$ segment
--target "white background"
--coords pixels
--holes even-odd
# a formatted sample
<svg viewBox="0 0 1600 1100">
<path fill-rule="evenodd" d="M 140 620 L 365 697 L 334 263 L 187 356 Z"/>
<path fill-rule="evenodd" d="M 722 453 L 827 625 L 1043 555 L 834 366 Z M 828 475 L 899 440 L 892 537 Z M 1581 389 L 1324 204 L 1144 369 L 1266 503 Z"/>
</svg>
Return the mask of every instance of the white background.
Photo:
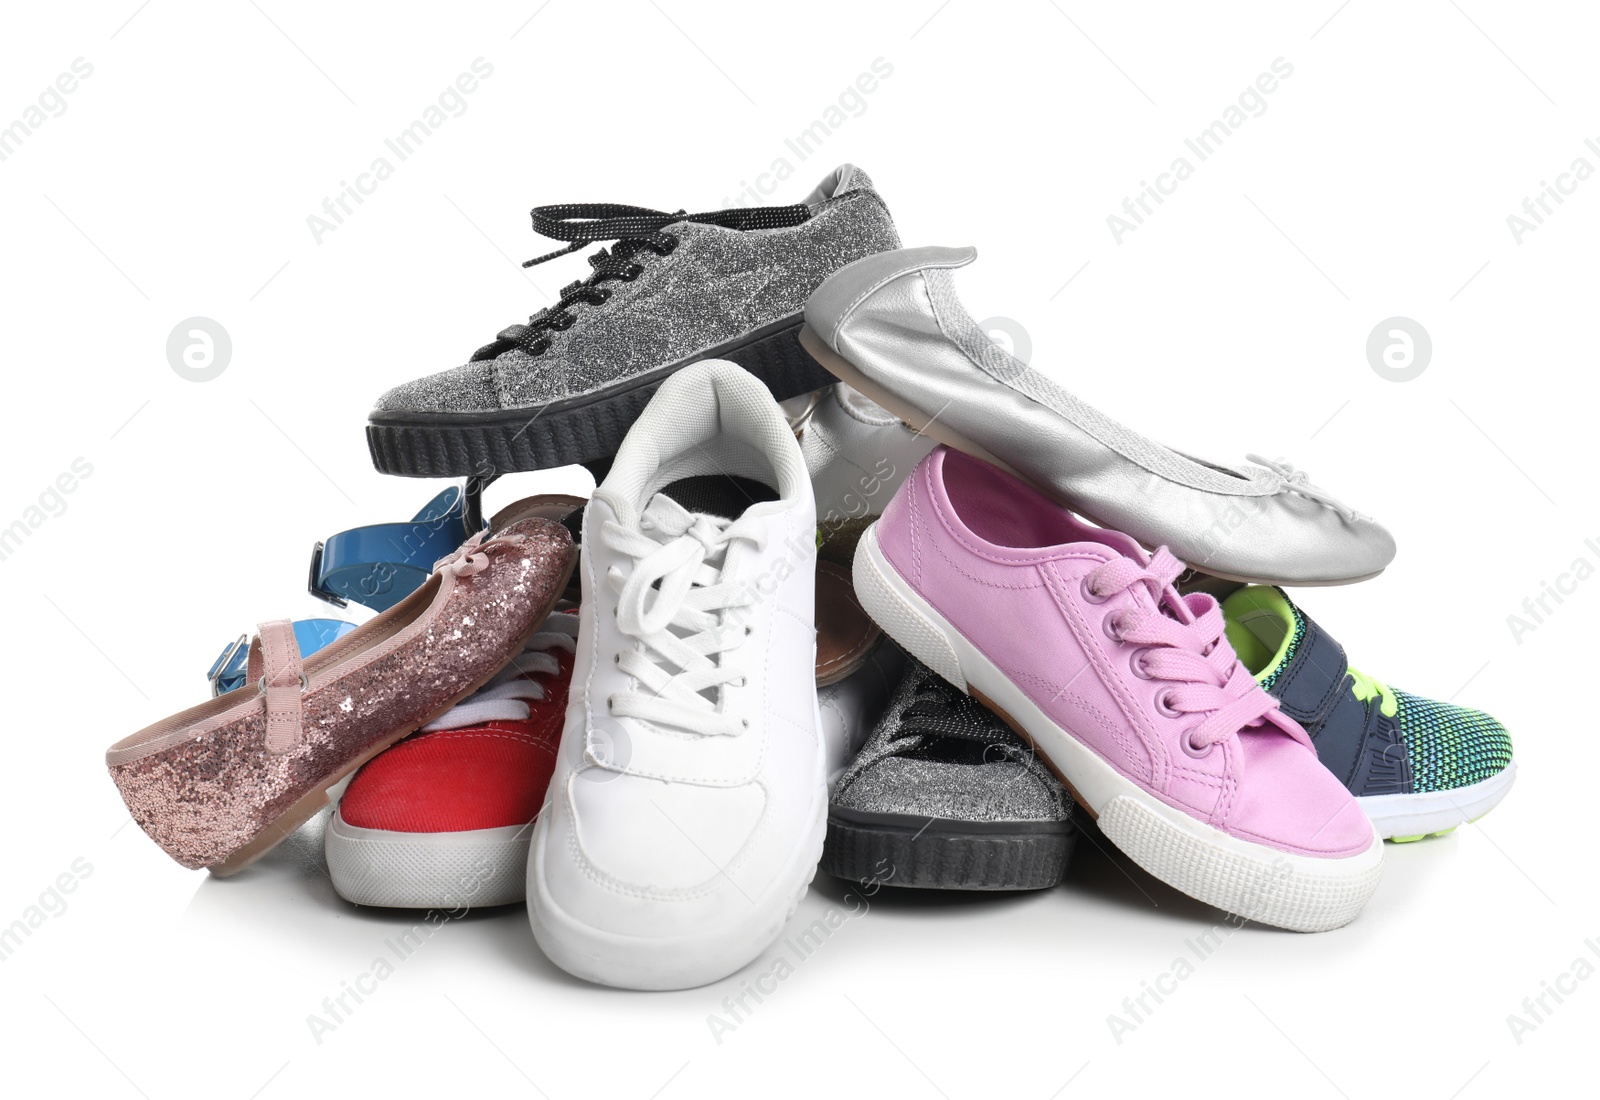
<svg viewBox="0 0 1600 1100">
<path fill-rule="evenodd" d="M 1108 6 L 1043 0 L 763 5 L 640 0 L 338 6 L 286 0 L 8 5 L 0 38 L 0 126 L 19 116 L 80 56 L 94 71 L 0 167 L 0 311 L 6 360 L 0 527 L 20 518 L 78 457 L 93 471 L 1 566 L 8 717 L 0 782 L 0 926 L 22 916 L 77 859 L 92 870 L 0 968 L 0 1070 L 10 1087 L 102 1097 L 416 1095 L 676 1096 L 866 1094 L 963 1097 L 1131 1094 L 1482 1097 L 1588 1079 L 1600 981 L 1586 981 L 1519 1043 L 1506 1019 L 1571 968 L 1600 929 L 1591 829 L 1597 762 L 1593 676 L 1600 581 L 1587 580 L 1520 640 L 1506 620 L 1581 557 L 1600 565 L 1594 486 L 1594 261 L 1600 181 L 1587 181 L 1520 244 L 1505 219 L 1600 137 L 1595 15 L 1581 6 L 1435 2 Z M 1098 407 L 1168 444 L 1223 460 L 1283 454 L 1397 535 L 1400 556 L 1376 581 L 1300 595 L 1360 667 L 1413 692 L 1482 706 L 1511 727 L 1522 772 L 1508 800 L 1479 826 L 1390 851 L 1383 887 L 1353 926 L 1313 937 L 1253 928 L 1235 935 L 1119 1044 L 1106 1023 L 1221 916 L 1086 846 L 1064 887 L 1017 897 L 877 896 L 735 1030 L 715 1041 L 706 1021 L 741 980 L 677 994 L 632 994 L 582 985 L 542 960 L 520 909 L 451 921 L 320 1044 L 306 1018 L 364 972 L 413 918 L 358 911 L 335 898 L 310 834 L 232 882 L 181 870 L 130 824 L 102 764 L 107 744 L 202 697 L 202 672 L 222 643 L 260 620 L 317 610 L 302 589 L 308 544 L 347 525 L 406 517 L 439 486 L 376 476 L 361 431 L 372 398 L 390 385 L 453 365 L 588 268 L 576 257 L 521 273 L 515 262 L 555 247 L 528 231 L 529 206 L 578 200 L 714 210 L 783 158 L 793 174 L 767 201 L 793 203 L 841 161 L 862 165 L 884 193 L 907 244 L 977 244 L 982 257 L 959 277 L 974 315 L 1013 317 L 1031 334 L 1034 364 Z M 1117 243 L 1105 220 L 1282 56 L 1294 75 L 1140 227 Z M 306 221 L 481 56 L 494 74 L 335 231 L 316 241 Z M 183 381 L 165 360 L 168 332 L 197 314 L 226 326 L 234 356 L 215 382 Z M 1364 356 L 1369 331 L 1400 314 L 1432 333 L 1434 359 L 1415 382 L 1381 379 Z M 893 72 L 803 161 L 786 146 L 880 58 Z M 585 482 L 566 473 L 510 478 L 492 501 Z M 845 903 L 846 885 L 820 878 L 794 927 Z"/>
</svg>

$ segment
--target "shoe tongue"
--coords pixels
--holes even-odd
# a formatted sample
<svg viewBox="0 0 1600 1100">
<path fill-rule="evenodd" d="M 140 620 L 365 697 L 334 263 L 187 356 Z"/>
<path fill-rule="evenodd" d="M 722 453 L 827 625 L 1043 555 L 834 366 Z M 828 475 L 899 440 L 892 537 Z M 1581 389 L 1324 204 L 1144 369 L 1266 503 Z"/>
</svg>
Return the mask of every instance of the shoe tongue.
<svg viewBox="0 0 1600 1100">
<path fill-rule="evenodd" d="M 776 500 L 780 497 L 776 490 L 760 481 L 740 476 L 717 473 L 706 475 L 695 475 L 675 481 L 663 487 L 661 492 L 691 511 L 732 520 L 739 519 L 752 504 Z"/>
</svg>

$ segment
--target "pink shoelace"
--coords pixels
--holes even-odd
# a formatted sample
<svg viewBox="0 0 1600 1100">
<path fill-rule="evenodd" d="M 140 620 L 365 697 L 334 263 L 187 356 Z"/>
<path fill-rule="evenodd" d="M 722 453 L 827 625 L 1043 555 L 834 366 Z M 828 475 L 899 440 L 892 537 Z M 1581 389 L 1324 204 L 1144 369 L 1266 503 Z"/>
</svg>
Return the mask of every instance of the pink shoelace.
<svg viewBox="0 0 1600 1100">
<path fill-rule="evenodd" d="M 1146 567 L 1125 556 L 1095 568 L 1085 579 L 1085 595 L 1096 604 L 1141 584 L 1148 592 L 1149 606 L 1116 611 L 1107 619 L 1108 631 L 1121 643 L 1138 646 L 1131 660 L 1136 673 L 1170 684 L 1157 698 L 1157 707 L 1170 716 L 1194 714 L 1206 716 L 1186 734 L 1188 748 L 1199 756 L 1246 728 L 1267 722 L 1310 748 L 1311 741 L 1298 724 L 1280 711 L 1278 700 L 1262 690 L 1226 641 L 1223 615 L 1215 598 L 1203 592 L 1180 596 L 1173 584 L 1186 567 L 1162 547 Z"/>
</svg>

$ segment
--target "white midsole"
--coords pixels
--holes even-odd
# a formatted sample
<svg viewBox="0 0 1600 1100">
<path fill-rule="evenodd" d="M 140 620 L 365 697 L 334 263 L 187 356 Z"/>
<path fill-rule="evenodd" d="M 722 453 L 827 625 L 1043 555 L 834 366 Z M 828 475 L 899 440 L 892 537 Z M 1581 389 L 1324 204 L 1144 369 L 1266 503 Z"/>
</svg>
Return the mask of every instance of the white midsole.
<svg viewBox="0 0 1600 1100">
<path fill-rule="evenodd" d="M 1377 888 L 1384 850 L 1377 835 L 1363 852 L 1343 857 L 1314 857 L 1284 851 L 1227 834 L 1163 802 L 1122 773 L 1053 720 L 901 577 L 880 550 L 876 524 L 860 538 L 854 565 L 855 585 L 863 606 L 893 638 L 954 685 L 978 690 L 1020 725 L 1098 819 L 1103 832 L 1145 869 L 1192 896 L 1252 919 L 1300 931 L 1319 931 L 1341 926 L 1353 918 Z"/>
<path fill-rule="evenodd" d="M 1361 797 L 1356 800 L 1384 838 L 1421 836 L 1450 829 L 1478 819 L 1495 807 L 1509 791 L 1515 779 L 1516 766 L 1514 760 L 1501 772 L 1476 784 L 1449 790 Z"/>
<path fill-rule="evenodd" d="M 352 827 L 335 811 L 326 832 L 325 847 L 330 874 L 339 896 L 358 905 L 454 910 L 514 903 L 524 899 L 527 854 L 534 827 L 529 824 L 456 832 L 422 833 Z"/>
</svg>

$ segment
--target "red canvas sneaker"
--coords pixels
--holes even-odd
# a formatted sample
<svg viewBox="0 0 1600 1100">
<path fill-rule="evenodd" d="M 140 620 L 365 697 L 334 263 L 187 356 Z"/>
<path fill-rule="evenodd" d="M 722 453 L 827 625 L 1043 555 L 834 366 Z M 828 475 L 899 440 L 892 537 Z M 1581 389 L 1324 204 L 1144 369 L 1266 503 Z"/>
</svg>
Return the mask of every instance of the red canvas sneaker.
<svg viewBox="0 0 1600 1100">
<path fill-rule="evenodd" d="M 575 612 L 550 615 L 514 661 L 485 687 L 412 736 L 367 763 L 351 781 L 326 832 L 326 855 L 335 890 L 346 900 L 363 905 L 457 910 L 519 902 L 524 899 L 526 863 L 533 823 L 543 805 L 563 725 L 579 622 Z"/>
</svg>

